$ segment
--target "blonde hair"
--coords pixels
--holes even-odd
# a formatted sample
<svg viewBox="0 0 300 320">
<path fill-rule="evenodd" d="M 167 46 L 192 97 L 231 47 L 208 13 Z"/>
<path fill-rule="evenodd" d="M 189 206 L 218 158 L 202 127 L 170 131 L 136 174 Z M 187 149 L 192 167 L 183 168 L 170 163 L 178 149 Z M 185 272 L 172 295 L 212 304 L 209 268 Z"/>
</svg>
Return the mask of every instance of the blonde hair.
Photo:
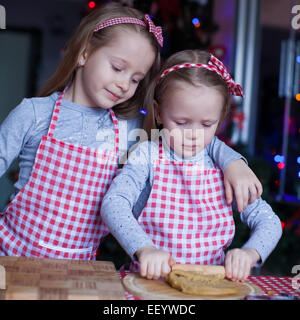
<svg viewBox="0 0 300 320">
<path fill-rule="evenodd" d="M 218 127 L 225 119 L 228 114 L 230 107 L 230 98 L 228 88 L 226 82 L 215 72 L 201 68 L 187 67 L 189 68 L 183 68 L 170 72 L 157 83 L 155 79 L 151 84 L 148 94 L 150 96 L 148 99 L 153 102 L 149 106 L 144 123 L 144 128 L 150 136 L 152 130 L 157 128 L 155 120 L 154 109 L 154 99 L 158 104 L 162 103 L 167 91 L 175 81 L 183 81 L 194 86 L 203 85 L 214 88 L 221 93 L 224 98 L 224 103 L 221 116 Z M 164 63 L 159 73 L 160 74 L 167 69 L 175 65 L 185 63 L 196 63 L 207 64 L 211 56 L 209 52 L 198 50 L 184 50 L 171 55 Z"/>
<path fill-rule="evenodd" d="M 72 81 L 76 73 L 77 66 L 80 55 L 89 47 L 89 54 L 91 54 L 96 50 L 106 45 L 111 41 L 116 33 L 120 28 L 137 32 L 144 35 L 150 42 L 156 54 L 155 61 L 145 77 L 140 83 L 133 97 L 130 99 L 112 108 L 118 116 L 124 118 L 134 117 L 141 108 L 145 108 L 149 103 L 145 98 L 148 87 L 152 80 L 155 78 L 160 67 L 160 48 L 154 35 L 148 31 L 145 27 L 135 24 L 121 24 L 108 27 L 97 32 L 93 32 L 97 26 L 104 21 L 109 19 L 121 17 L 131 17 L 143 20 L 144 14 L 136 9 L 124 6 L 117 3 L 110 3 L 93 10 L 90 14 L 83 18 L 79 26 L 68 43 L 65 49 L 64 55 L 57 69 L 41 91 L 38 96 L 47 96 L 56 91 L 62 91 L 70 81 Z"/>
</svg>

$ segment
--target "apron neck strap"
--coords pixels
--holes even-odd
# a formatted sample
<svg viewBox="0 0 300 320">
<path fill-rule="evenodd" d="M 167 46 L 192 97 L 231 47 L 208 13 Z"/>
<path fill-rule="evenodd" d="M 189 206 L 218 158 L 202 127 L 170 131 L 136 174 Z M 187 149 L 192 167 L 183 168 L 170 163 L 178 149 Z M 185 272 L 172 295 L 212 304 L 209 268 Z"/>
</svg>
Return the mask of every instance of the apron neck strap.
<svg viewBox="0 0 300 320">
<path fill-rule="evenodd" d="M 51 120 L 48 132 L 48 136 L 52 138 L 54 133 L 55 128 L 58 120 L 58 115 L 60 110 L 61 102 L 63 98 L 66 91 L 67 87 L 59 94 L 58 100 L 57 98 L 54 109 Z"/>
<path fill-rule="evenodd" d="M 58 99 L 56 101 L 49 128 L 48 132 L 48 136 L 52 138 L 53 138 L 54 130 L 55 130 L 58 119 L 58 115 L 60 110 L 61 103 L 67 89 L 68 89 L 68 85 L 59 95 Z M 119 146 L 119 130 L 118 121 L 116 116 L 112 109 L 109 109 L 111 117 L 113 122 L 115 133 L 115 152 L 118 158 Z"/>
<path fill-rule="evenodd" d="M 159 159 L 163 159 L 163 151 L 162 138 L 163 137 L 159 136 Z"/>
<path fill-rule="evenodd" d="M 111 117 L 113 122 L 115 133 L 115 153 L 117 157 L 118 159 L 119 157 L 119 130 L 118 121 L 116 116 L 113 110 L 111 109 L 109 109 Z"/>
</svg>

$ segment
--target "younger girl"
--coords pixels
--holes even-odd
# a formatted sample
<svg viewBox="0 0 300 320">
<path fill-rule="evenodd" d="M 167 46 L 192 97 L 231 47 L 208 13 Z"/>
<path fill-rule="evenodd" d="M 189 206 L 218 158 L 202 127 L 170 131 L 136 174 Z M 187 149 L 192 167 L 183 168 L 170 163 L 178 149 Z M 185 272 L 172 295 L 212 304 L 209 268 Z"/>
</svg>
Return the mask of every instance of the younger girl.
<svg viewBox="0 0 300 320">
<path fill-rule="evenodd" d="M 148 141 L 140 144 L 130 156 L 127 163 L 115 178 L 104 198 L 101 211 L 102 217 L 112 233 L 132 258 L 131 270 L 136 272 L 140 268 L 141 275 L 156 279 L 167 274 L 173 263 L 212 264 L 225 264 L 227 278 L 244 281 L 249 274 L 252 266 L 259 262 L 263 263 L 274 248 L 281 235 L 281 223 L 268 204 L 261 199 L 256 200 L 241 213 L 241 220 L 251 228 L 251 236 L 242 249 L 235 249 L 228 252 L 225 259 L 224 249 L 228 247 L 233 239 L 235 230 L 231 207 L 226 204 L 222 173 L 208 155 L 207 148 L 212 141 L 219 126 L 225 118 L 229 108 L 229 93 L 243 96 L 242 88 L 235 84 L 222 63 L 213 56 L 205 52 L 195 50 L 180 52 L 170 57 L 165 63 L 155 88 L 154 111 L 157 123 L 162 126 L 163 130 L 154 141 Z M 133 217 L 132 208 L 148 182 L 152 188 L 146 206 L 140 215 Z"/>
<path fill-rule="evenodd" d="M 154 25 L 148 15 L 144 15 L 138 11 L 115 3 L 100 7 L 84 18 L 66 48 L 65 54 L 56 72 L 46 85 L 39 98 L 24 99 L 19 106 L 14 109 L 0 127 L 0 176 L 7 170 L 13 160 L 19 156 L 20 173 L 9 205 L 0 216 L 0 255 L 10 255 L 39 257 L 85 259 L 94 259 L 101 238 L 108 232 L 100 218 L 100 207 L 102 199 L 118 167 L 121 148 L 125 153 L 132 143 L 127 143 L 128 132 L 142 125 L 142 117 L 137 115 L 140 107 L 146 105 L 146 91 L 152 78 L 156 75 L 160 62 L 159 53 L 162 42 L 161 28 Z M 226 169 L 225 174 L 237 194 L 241 194 L 241 203 L 248 199 L 248 189 L 254 198 L 257 193 L 257 179 L 244 163 L 240 156 L 218 141 L 210 153 L 218 164 Z M 219 153 L 228 150 L 226 161 L 219 161 Z M 245 182 L 241 188 L 239 183 L 240 179 Z M 113 134 L 106 135 L 107 131 Z"/>
</svg>

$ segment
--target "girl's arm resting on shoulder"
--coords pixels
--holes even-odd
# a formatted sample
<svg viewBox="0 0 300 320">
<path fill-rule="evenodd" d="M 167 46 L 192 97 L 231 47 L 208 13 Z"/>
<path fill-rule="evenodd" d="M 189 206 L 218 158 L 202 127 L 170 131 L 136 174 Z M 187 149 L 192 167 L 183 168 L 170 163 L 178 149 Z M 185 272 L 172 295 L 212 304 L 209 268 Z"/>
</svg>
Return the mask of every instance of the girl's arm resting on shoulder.
<svg viewBox="0 0 300 320">
<path fill-rule="evenodd" d="M 249 205 L 247 207 L 240 215 L 241 221 L 245 224 L 250 228 L 250 236 L 246 243 L 242 247 L 256 250 L 260 256 L 260 260 L 255 266 L 257 267 L 263 264 L 274 249 L 281 238 L 282 232 L 281 222 L 278 216 L 274 212 L 269 204 L 265 201 L 260 198 L 256 200 L 256 201 Z"/>
<path fill-rule="evenodd" d="M 118 172 L 107 192 L 104 197 L 101 209 L 101 215 L 103 220 L 112 234 L 131 258 L 136 259 L 135 255 L 136 251 L 143 247 L 154 246 L 152 241 L 140 226 L 133 214 L 133 208 L 144 188 L 149 177 L 151 164 L 147 152 L 143 152 L 138 146 L 130 155 L 126 164 Z"/>
<path fill-rule="evenodd" d="M 31 129 L 35 127 L 35 115 L 32 103 L 29 99 L 24 99 L 16 108 L 12 110 L 0 126 L 0 177 L 5 173 L 10 166 L 13 161 L 18 157 L 24 145 L 28 139 L 29 134 Z"/>
<path fill-rule="evenodd" d="M 231 204 L 233 200 L 233 196 L 235 196 L 239 212 L 242 212 L 246 207 L 248 203 L 251 203 L 261 196 L 262 192 L 262 185 L 253 172 L 247 165 L 247 160 L 242 155 L 238 153 L 221 141 L 216 137 L 214 137 L 211 143 L 207 147 L 208 154 L 220 168 L 224 174 L 224 183 L 227 203 Z"/>
</svg>

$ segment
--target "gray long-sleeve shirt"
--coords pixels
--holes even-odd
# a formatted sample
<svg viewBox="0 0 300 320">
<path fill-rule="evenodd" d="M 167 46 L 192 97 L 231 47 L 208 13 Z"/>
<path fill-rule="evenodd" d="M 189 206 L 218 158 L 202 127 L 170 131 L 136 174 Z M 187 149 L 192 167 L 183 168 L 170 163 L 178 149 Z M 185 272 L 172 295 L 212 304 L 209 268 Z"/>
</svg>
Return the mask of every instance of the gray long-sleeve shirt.
<svg viewBox="0 0 300 320">
<path fill-rule="evenodd" d="M 148 196 L 153 184 L 154 176 L 154 171 L 153 160 L 158 159 L 158 142 L 153 142 L 147 141 L 142 143 L 131 153 L 125 166 L 117 174 L 103 200 L 101 211 L 102 218 L 109 228 L 111 232 L 131 258 L 135 259 L 134 255 L 137 250 L 145 246 L 154 246 L 153 242 L 138 223 L 137 219 L 142 209 L 135 210 L 134 207 L 138 200 L 142 190 L 148 189 Z M 240 216 L 242 222 L 249 226 L 251 233 L 249 240 L 242 246 L 245 248 L 251 248 L 257 250 L 260 255 L 262 264 L 273 250 L 281 237 L 282 232 L 280 220 L 269 205 L 263 200 L 259 198 L 245 209 Z M 187 160 L 179 157 L 169 148 L 164 138 L 163 139 L 164 155 L 168 158 L 177 161 L 186 161 L 203 164 L 207 168 L 215 168 L 215 164 L 209 156 L 207 148 L 192 158 Z"/>
<path fill-rule="evenodd" d="M 19 157 L 19 165 L 20 169 L 18 181 L 14 185 L 15 191 L 11 196 L 11 201 L 15 196 L 23 187 L 29 179 L 34 162 L 36 153 L 42 137 L 47 134 L 56 99 L 58 98 L 58 92 L 56 92 L 47 97 L 25 99 L 14 109 L 10 113 L 0 126 L 0 177 L 4 174 L 11 164 L 13 160 Z M 104 146 L 113 148 L 113 123 L 109 111 L 101 108 L 89 108 L 63 99 L 55 131 L 54 132 L 54 138 L 76 145 L 85 146 L 99 149 Z M 143 116 L 141 116 L 128 120 L 123 120 L 119 119 L 120 139 L 120 148 L 122 161 L 126 161 L 127 151 L 139 141 L 136 130 L 142 126 Z M 223 171 L 230 162 L 242 158 L 241 155 L 230 148 L 218 139 L 214 139 L 208 149 L 210 155 Z"/>
<path fill-rule="evenodd" d="M 24 99 L 15 109 L 14 108 L 0 126 L 0 178 L 9 167 L 13 160 L 19 157 L 19 165 L 20 169 L 18 181 L 14 184 L 15 190 L 11 197 L 11 201 L 15 196 L 23 187 L 29 179 L 34 162 L 36 153 L 42 137 L 47 134 L 48 129 L 58 93 L 56 92 L 48 97 Z M 100 148 L 109 147 L 113 148 L 113 123 L 109 111 L 101 108 L 89 108 L 63 99 L 56 127 L 54 133 L 54 138 L 77 145 L 100 149 Z M 142 114 L 141 116 L 128 120 L 123 120 L 119 119 L 120 139 L 120 150 L 123 154 L 122 159 L 126 159 L 127 151 L 135 145 L 139 140 L 136 129 L 141 127 L 143 119 Z M 230 148 L 218 139 L 214 138 L 210 145 L 206 148 L 209 155 L 220 168 L 224 171 L 228 164 L 235 160 L 242 158 L 241 155 Z M 150 191 L 150 185 L 148 182 L 140 193 L 139 199 L 136 201 L 133 209 L 136 215 L 140 213 L 146 202 Z M 128 233 L 125 240 L 129 243 L 135 242 L 136 238 L 134 233 Z M 124 219 L 123 224 L 128 231 L 131 227 L 131 221 Z M 109 136 L 104 136 L 106 131 Z"/>
</svg>

